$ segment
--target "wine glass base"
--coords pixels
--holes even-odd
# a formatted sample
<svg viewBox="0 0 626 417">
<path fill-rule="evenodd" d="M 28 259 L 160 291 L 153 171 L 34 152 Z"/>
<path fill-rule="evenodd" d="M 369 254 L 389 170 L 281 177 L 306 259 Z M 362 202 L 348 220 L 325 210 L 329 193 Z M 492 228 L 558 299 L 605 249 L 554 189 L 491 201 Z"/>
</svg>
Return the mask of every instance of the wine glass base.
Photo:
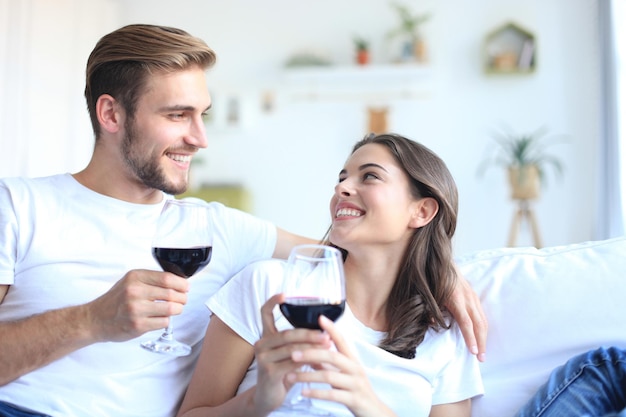
<svg viewBox="0 0 626 417">
<path fill-rule="evenodd" d="M 170 341 L 161 339 L 158 340 L 146 341 L 141 343 L 141 347 L 152 352 L 157 353 L 171 355 L 180 357 L 184 356 L 188 356 L 191 352 L 191 346 L 178 342 L 174 340 Z"/>
<path fill-rule="evenodd" d="M 335 417 L 335 415 L 323 410 L 316 408 L 311 408 L 310 404 L 301 405 L 299 406 L 296 404 L 292 404 L 288 406 L 282 406 L 275 410 L 271 413 L 272 417 L 305 416 L 316 416 Z"/>
</svg>

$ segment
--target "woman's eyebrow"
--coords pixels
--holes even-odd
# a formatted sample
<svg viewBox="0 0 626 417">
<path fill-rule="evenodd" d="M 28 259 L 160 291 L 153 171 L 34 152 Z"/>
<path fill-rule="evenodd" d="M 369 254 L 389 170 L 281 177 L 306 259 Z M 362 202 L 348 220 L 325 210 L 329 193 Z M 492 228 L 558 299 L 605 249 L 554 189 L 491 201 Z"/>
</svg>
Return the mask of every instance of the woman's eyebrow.
<svg viewBox="0 0 626 417">
<path fill-rule="evenodd" d="M 367 164 L 362 164 L 359 168 L 360 171 L 373 167 L 378 168 L 386 172 L 388 172 L 384 167 L 378 164 L 372 163 L 365 163 Z M 339 176 L 343 175 L 347 173 L 347 171 L 344 167 L 339 173 Z"/>
<path fill-rule="evenodd" d="M 360 166 L 359 165 L 359 170 L 363 170 L 368 168 L 372 168 L 373 167 L 378 168 L 386 172 L 388 172 L 384 167 L 378 164 L 372 163 L 367 163 Z"/>
</svg>

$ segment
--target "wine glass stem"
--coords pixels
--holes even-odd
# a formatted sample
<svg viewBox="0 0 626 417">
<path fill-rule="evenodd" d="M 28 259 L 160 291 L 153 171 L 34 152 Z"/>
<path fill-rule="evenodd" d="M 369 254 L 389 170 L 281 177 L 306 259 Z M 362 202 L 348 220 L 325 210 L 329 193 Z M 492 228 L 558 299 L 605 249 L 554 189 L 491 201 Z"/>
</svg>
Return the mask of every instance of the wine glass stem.
<svg viewBox="0 0 626 417">
<path fill-rule="evenodd" d="M 172 318 L 170 317 L 169 323 L 167 327 L 164 331 L 162 335 L 161 334 L 161 339 L 169 341 L 172 341 L 173 339 L 173 327 Z"/>
<path fill-rule="evenodd" d="M 289 403 L 293 406 L 306 409 L 312 406 L 311 399 L 303 396 L 302 391 L 304 389 L 308 389 L 311 385 L 307 382 L 301 382 L 296 384 L 296 388 L 289 399 Z M 302 367 L 301 372 L 308 372 L 312 370 L 310 366 L 306 365 Z"/>
</svg>

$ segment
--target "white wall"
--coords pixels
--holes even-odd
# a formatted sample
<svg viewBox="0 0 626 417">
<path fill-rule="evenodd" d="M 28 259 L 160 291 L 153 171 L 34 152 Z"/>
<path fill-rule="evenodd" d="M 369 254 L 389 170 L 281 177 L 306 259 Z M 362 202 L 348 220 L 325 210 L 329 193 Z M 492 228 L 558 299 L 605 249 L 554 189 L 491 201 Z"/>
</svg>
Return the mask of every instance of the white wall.
<svg viewBox="0 0 626 417">
<path fill-rule="evenodd" d="M 0 177 L 20 175 L 37 176 L 60 172 L 73 172 L 85 167 L 94 144 L 83 94 L 86 59 L 98 39 L 105 33 L 116 28 L 119 18 L 117 14 L 117 2 L 110 0 L 91 0 L 87 2 L 79 0 L 0 0 Z"/>
<path fill-rule="evenodd" d="M 491 140 L 490 131 L 503 122 L 523 132 L 545 124 L 552 132 L 568 135 L 568 144 L 553 148 L 564 160 L 567 174 L 561 183 L 551 178 L 546 191 L 535 207 L 545 246 L 592 239 L 595 209 L 599 120 L 599 81 L 596 10 L 597 0 L 488 0 L 406 1 L 415 11 L 432 13 L 432 20 L 424 26 L 430 49 L 429 75 L 420 87 L 425 93 L 408 100 L 395 97 L 381 102 L 391 107 L 390 128 L 424 143 L 444 157 L 458 182 L 461 200 L 456 246 L 458 253 L 505 245 L 514 208 L 508 197 L 503 175 L 495 169 L 478 179 L 475 170 Z M 209 129 L 209 149 L 203 153 L 207 163 L 195 170 L 196 180 L 208 182 L 241 182 L 252 190 L 255 213 L 295 232 L 320 238 L 329 223 L 327 204 L 338 173 L 353 143 L 366 131 L 365 107 L 377 102 L 341 97 L 336 100 L 293 100 L 281 66 L 292 53 L 305 48 L 323 51 L 338 65 L 351 64 L 353 33 L 368 36 L 373 42 L 375 63 L 387 63 L 393 53 L 385 49 L 384 34 L 396 24 L 396 17 L 386 1 L 320 0 L 314 2 L 229 0 L 179 0 L 173 8 L 171 1 L 155 0 L 119 1 L 118 25 L 139 22 L 175 25 L 205 39 L 218 53 L 218 65 L 207 75 L 215 103 L 216 127 Z M 484 35 L 511 19 L 535 34 L 538 44 L 538 69 L 533 75 L 508 77 L 488 76 L 482 72 L 481 58 Z M 44 106 L 49 125 L 56 115 L 69 113 L 86 121 L 84 106 L 71 105 L 73 99 L 82 100 L 82 73 L 88 52 L 98 36 L 86 28 L 100 16 L 83 12 L 85 22 L 79 27 L 62 9 L 89 9 L 81 1 L 54 1 L 48 12 L 58 26 L 53 32 L 30 31 L 32 37 L 46 37 L 46 44 L 76 36 L 63 30 L 64 21 L 73 29 L 86 31 L 81 44 L 91 46 L 71 59 L 63 55 L 49 58 L 55 65 L 81 72 L 72 85 L 53 105 Z M 85 155 L 71 150 L 76 142 L 67 143 L 66 132 L 79 129 L 70 124 L 42 128 L 41 147 L 57 142 L 68 155 Z M 27 160 L 41 166 L 27 171 L 27 175 L 78 169 L 72 163 L 83 156 L 66 156 L 61 161 L 47 161 L 29 150 Z M 227 128 L 223 122 L 225 104 L 230 96 L 238 96 L 242 105 L 242 122 L 239 128 Z M 262 95 L 271 90 L 275 98 L 275 109 L 267 114 L 261 110 Z M 29 66 L 31 73 L 47 77 L 54 68 Z M 518 244 L 531 244 L 528 233 L 523 232 Z M 82 140 L 92 143 L 90 131 L 84 129 Z M 0 144 L 13 143 L 13 139 L 0 138 Z M 100 27 L 100 37 L 111 28 Z M 94 1 L 101 7 L 111 1 Z M 9 159 L 3 150 L 2 165 Z"/>
</svg>

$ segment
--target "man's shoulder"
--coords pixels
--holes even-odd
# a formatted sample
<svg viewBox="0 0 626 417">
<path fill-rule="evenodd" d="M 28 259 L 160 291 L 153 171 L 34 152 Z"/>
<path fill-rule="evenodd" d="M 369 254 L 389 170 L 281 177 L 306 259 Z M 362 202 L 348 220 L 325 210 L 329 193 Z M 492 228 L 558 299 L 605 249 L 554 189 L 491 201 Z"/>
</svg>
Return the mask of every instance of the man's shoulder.
<svg viewBox="0 0 626 417">
<path fill-rule="evenodd" d="M 70 174 L 56 174 L 56 175 L 37 177 L 30 178 L 28 177 L 12 177 L 0 178 L 0 185 L 5 188 L 12 190 L 45 188 L 49 187 L 54 188 L 62 186 L 64 183 L 68 183 L 72 178 Z"/>
</svg>

